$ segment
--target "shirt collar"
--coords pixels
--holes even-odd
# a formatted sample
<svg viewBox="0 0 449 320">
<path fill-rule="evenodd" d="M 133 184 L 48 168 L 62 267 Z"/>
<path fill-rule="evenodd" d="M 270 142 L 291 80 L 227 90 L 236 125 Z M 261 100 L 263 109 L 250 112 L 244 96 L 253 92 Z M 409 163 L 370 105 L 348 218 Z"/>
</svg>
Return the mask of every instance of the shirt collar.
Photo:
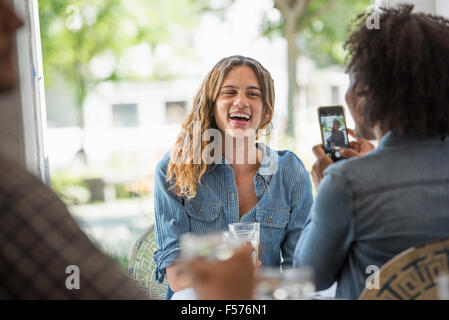
<svg viewBox="0 0 449 320">
<path fill-rule="evenodd" d="M 378 149 L 381 149 L 385 147 L 392 138 L 391 135 L 392 135 L 392 131 L 389 131 L 380 139 L 377 150 Z"/>
<path fill-rule="evenodd" d="M 256 142 L 256 146 L 262 153 L 262 158 L 261 163 L 256 173 L 256 177 L 259 176 L 263 178 L 266 183 L 270 182 L 271 178 L 276 172 L 278 168 L 278 163 L 279 157 L 277 153 L 264 143 Z M 208 168 L 205 173 L 206 174 L 216 169 L 218 165 L 214 163 L 208 166 Z M 223 155 L 221 164 L 229 165 L 229 162 Z"/>
<path fill-rule="evenodd" d="M 272 177 L 278 169 L 279 160 L 279 156 L 277 152 L 276 152 L 264 143 L 256 143 L 256 147 L 261 150 L 263 155 L 261 163 L 256 173 L 256 177 L 260 176 L 264 179 L 266 183 L 269 183 Z"/>
<path fill-rule="evenodd" d="M 402 145 L 410 144 L 414 144 L 422 142 L 441 142 L 441 136 L 433 137 L 428 137 L 420 138 L 415 134 L 413 132 L 402 135 L 397 134 L 392 131 L 388 131 L 380 140 L 377 149 L 381 149 L 386 147 Z"/>
</svg>

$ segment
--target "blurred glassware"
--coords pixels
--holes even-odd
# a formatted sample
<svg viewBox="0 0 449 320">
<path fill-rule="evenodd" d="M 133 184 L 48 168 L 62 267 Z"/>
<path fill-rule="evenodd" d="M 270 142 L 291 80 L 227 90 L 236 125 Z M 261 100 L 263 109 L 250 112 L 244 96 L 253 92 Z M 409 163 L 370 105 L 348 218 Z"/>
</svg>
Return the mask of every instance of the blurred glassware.
<svg viewBox="0 0 449 320">
<path fill-rule="evenodd" d="M 260 224 L 256 222 L 241 222 L 237 223 L 233 223 L 228 225 L 229 229 L 229 232 L 225 232 L 225 236 L 230 237 L 241 239 L 242 241 L 251 243 L 255 250 L 253 256 L 254 262 L 257 267 L 258 263 L 259 249 L 260 237 Z"/>
<path fill-rule="evenodd" d="M 439 300 L 449 300 L 449 274 L 447 273 L 446 273 L 438 276 L 437 283 L 438 281 L 438 292 Z"/>
<path fill-rule="evenodd" d="M 259 279 L 256 291 L 257 299 L 264 300 L 306 300 L 311 299 L 315 291 L 315 287 L 312 270 L 309 268 L 291 268 L 281 271 L 280 268 L 274 268 L 270 267 L 261 269 L 258 277 Z"/>
<path fill-rule="evenodd" d="M 222 232 L 215 233 L 196 235 L 191 233 L 185 234 L 181 237 L 181 257 L 184 259 L 188 259 L 201 257 L 211 261 L 216 260 L 224 261 L 232 257 L 235 252 L 244 242 L 239 238 L 227 236 Z"/>
<path fill-rule="evenodd" d="M 240 222 L 236 223 L 232 223 L 228 225 L 229 229 L 230 232 L 235 233 L 250 232 L 260 232 L 260 223 L 254 222 Z"/>
</svg>

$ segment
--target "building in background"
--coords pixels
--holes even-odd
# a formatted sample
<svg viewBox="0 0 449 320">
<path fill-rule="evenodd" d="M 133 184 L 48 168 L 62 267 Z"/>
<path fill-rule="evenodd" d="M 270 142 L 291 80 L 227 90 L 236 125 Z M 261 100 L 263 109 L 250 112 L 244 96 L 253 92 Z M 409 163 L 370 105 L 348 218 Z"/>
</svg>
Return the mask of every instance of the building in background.
<svg viewBox="0 0 449 320">
<path fill-rule="evenodd" d="M 204 14 L 192 37 L 192 50 L 197 55 L 189 61 L 182 52 L 173 51 L 165 45 L 158 46 L 152 59 L 139 55 L 144 65 L 160 56 L 169 62 L 170 71 L 180 71 L 178 76 L 169 81 L 101 83 L 88 92 L 82 108 L 77 109 L 75 94 L 62 80 L 46 91 L 48 128 L 46 135 L 46 146 L 50 165 L 53 188 L 59 192 L 76 218 L 83 222 L 86 231 L 113 255 L 126 256 L 136 238 L 152 221 L 154 213 L 152 195 L 154 169 L 157 163 L 173 144 L 180 130 L 182 120 L 191 107 L 193 98 L 207 72 L 223 57 L 238 54 L 251 57 L 261 62 L 274 78 L 276 95 L 275 114 L 273 121 L 275 133 L 270 141 L 272 147 L 278 149 L 289 149 L 295 151 L 309 170 L 313 163 L 312 146 L 321 142 L 316 110 L 319 105 L 343 104 L 348 80 L 341 67 L 318 69 L 313 60 L 303 56 L 297 60 L 299 92 L 296 132 L 296 140 L 285 140 L 283 136 L 287 121 L 287 97 L 288 93 L 286 43 L 282 37 L 274 36 L 270 39 L 261 36 L 259 28 L 265 11 L 272 10 L 272 0 L 258 1 L 258 7 L 250 0 L 234 2 L 222 19 L 211 13 Z M 83 126 L 79 125 L 82 112 Z M 133 61 L 133 65 L 139 65 L 139 61 Z M 95 67 L 101 71 L 106 67 Z"/>
</svg>

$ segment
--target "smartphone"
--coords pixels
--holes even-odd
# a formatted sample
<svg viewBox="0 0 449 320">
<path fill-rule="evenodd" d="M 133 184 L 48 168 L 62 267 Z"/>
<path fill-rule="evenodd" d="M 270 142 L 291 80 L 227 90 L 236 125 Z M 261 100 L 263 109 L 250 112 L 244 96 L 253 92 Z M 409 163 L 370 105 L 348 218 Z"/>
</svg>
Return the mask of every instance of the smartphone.
<svg viewBox="0 0 449 320">
<path fill-rule="evenodd" d="M 340 149 L 349 148 L 349 142 L 345 117 L 343 106 L 320 106 L 318 109 L 318 115 L 320 126 L 322 141 L 326 154 L 335 162 L 343 159 L 339 152 Z"/>
</svg>

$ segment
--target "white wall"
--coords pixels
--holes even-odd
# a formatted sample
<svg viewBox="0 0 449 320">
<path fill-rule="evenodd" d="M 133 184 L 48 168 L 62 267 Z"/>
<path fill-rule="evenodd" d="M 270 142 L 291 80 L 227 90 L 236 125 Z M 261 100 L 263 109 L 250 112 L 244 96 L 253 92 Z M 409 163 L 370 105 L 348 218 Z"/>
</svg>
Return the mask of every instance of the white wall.
<svg viewBox="0 0 449 320">
<path fill-rule="evenodd" d="M 449 0 L 375 0 L 375 4 L 378 8 L 380 6 L 390 7 L 405 3 L 414 4 L 415 7 L 414 12 L 422 12 L 439 15 L 449 18 Z"/>
<path fill-rule="evenodd" d="M 443 16 L 449 19 L 449 0 L 375 0 L 374 2 L 376 7 L 390 7 L 405 3 L 414 4 L 415 7 L 414 12 L 421 12 Z"/>
<path fill-rule="evenodd" d="M 449 1 L 447 0 L 436 0 L 435 3 L 435 14 L 443 16 L 449 19 Z"/>
<path fill-rule="evenodd" d="M 403 4 L 413 4 L 414 6 L 414 12 L 423 12 L 433 14 L 435 14 L 435 0 L 375 0 L 375 2 L 376 6 L 391 7 L 398 6 L 396 5 Z"/>
</svg>

